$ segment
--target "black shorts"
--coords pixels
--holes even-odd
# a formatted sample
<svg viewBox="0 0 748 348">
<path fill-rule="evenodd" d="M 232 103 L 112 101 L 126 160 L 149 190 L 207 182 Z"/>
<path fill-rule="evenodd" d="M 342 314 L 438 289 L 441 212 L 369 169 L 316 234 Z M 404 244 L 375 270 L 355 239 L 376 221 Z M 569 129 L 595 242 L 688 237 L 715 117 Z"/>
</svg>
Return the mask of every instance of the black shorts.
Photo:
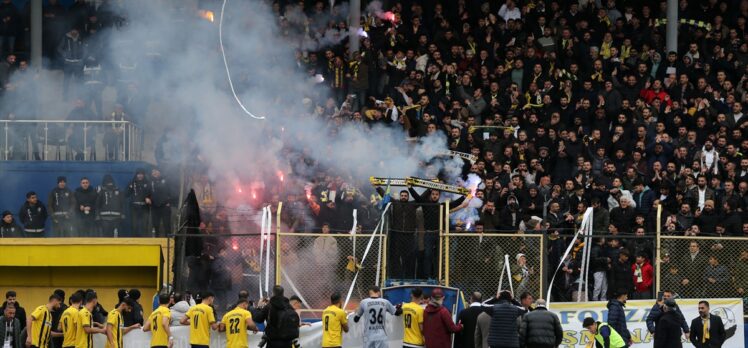
<svg viewBox="0 0 748 348">
<path fill-rule="evenodd" d="M 151 346 L 151 348 L 169 348 L 166 346 Z"/>
<path fill-rule="evenodd" d="M 209 348 L 209 346 L 207 345 L 197 345 L 193 344 L 192 343 L 191 348 Z"/>
</svg>

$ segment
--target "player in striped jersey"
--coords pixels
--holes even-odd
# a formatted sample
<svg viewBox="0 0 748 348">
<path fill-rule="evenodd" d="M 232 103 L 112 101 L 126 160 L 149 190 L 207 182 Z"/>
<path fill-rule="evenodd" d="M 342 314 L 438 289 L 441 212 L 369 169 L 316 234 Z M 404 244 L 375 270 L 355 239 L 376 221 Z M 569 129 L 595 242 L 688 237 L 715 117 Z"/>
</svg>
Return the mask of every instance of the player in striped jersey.
<svg viewBox="0 0 748 348">
<path fill-rule="evenodd" d="M 76 343 L 76 336 L 78 328 L 78 314 L 82 301 L 82 297 L 80 293 L 75 293 L 70 296 L 70 305 L 62 314 L 59 325 L 59 331 L 61 331 L 63 335 L 63 339 L 62 348 L 74 348 Z"/>
<path fill-rule="evenodd" d="M 362 300 L 354 316 L 354 322 L 358 323 L 363 316 L 363 348 L 388 348 L 386 326 L 386 313 L 399 316 L 402 312 L 401 308 L 393 306 L 391 302 L 385 299 L 381 298 L 381 289 L 377 286 L 373 286 L 369 291 L 369 298 Z"/>
<path fill-rule="evenodd" d="M 134 306 L 134 301 L 129 298 L 124 298 L 116 308 L 109 312 L 106 325 L 106 333 L 107 337 L 106 348 L 124 348 L 123 340 L 123 336 L 134 329 L 140 328 L 140 324 L 136 323 L 128 327 L 124 327 L 123 313 L 131 312 Z"/>
<path fill-rule="evenodd" d="M 38 348 L 46 348 L 49 344 L 51 337 L 52 319 L 51 312 L 59 309 L 62 300 L 57 294 L 52 294 L 47 304 L 37 307 L 26 320 L 27 322 L 26 327 L 30 329 L 31 334 L 27 336 L 26 345 L 27 347 Z"/>
</svg>

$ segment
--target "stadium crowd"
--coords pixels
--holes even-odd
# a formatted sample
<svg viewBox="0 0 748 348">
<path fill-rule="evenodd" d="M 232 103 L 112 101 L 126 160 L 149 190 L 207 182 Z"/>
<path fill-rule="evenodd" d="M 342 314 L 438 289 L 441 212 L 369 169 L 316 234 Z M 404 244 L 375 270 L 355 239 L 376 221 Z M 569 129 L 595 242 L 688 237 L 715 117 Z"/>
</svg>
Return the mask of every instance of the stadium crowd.
<svg viewBox="0 0 748 348">
<path fill-rule="evenodd" d="M 559 260 L 587 207 L 593 207 L 598 262 L 591 265 L 597 283 L 589 291 L 602 300 L 622 289 L 633 296 L 652 298 L 653 240 L 659 205 L 662 209 L 663 234 L 690 236 L 745 236 L 748 231 L 748 119 L 743 112 L 748 80 L 748 1 L 680 1 L 679 18 L 693 21 L 679 25 L 678 52 L 665 51 L 664 1 L 460 1 L 432 4 L 421 1 L 386 2 L 381 9 L 369 5 L 362 19 L 361 50 L 348 57 L 346 40 L 297 51 L 296 68 L 312 77 L 320 73 L 333 95 L 308 100 L 311 114 L 328 122 L 331 136 L 345 125 L 366 128 L 379 123 L 403 131 L 411 140 L 443 133 L 448 149 L 476 156 L 464 164 L 462 175 L 476 174 L 483 183 L 454 209 L 452 222 L 458 231 L 546 233 L 552 242 L 549 252 L 552 260 Z M 334 232 L 351 230 L 353 208 L 358 212 L 357 222 L 368 232 L 374 225 L 385 189 L 377 193 L 361 179 L 320 166 L 307 152 L 288 145 L 287 180 L 268 180 L 251 206 L 284 201 L 283 223 L 295 232 L 318 232 L 326 225 Z M 446 200 L 438 191 L 420 192 L 404 189 L 393 197 L 392 233 L 406 241 L 407 250 L 393 251 L 405 279 L 434 277 L 436 244 L 433 233 L 416 237 L 416 230 L 435 232 L 432 205 Z M 92 7 L 79 0 L 68 10 L 51 1 L 45 9 L 46 28 L 56 31 L 45 51 L 53 68 L 63 68 L 67 80 L 80 78 L 85 63 L 69 43 L 101 50 L 96 34 L 100 25 L 116 26 L 116 16 L 98 15 L 109 7 Z M 324 1 L 293 3 L 273 2 L 279 24 L 293 45 L 300 34 L 307 41 L 321 43 L 329 31 L 348 32 L 344 13 L 331 12 Z M 738 275 L 740 262 L 748 262 L 748 252 L 738 260 L 720 260 L 721 254 L 694 241 L 687 248 L 694 267 L 668 269 L 673 287 L 685 288 L 696 279 L 715 285 L 734 284 L 729 294 L 744 294 L 746 277 Z M 238 213 L 227 193 L 208 179 L 204 166 L 191 167 L 192 184 L 204 214 L 203 232 L 222 233 L 238 232 L 227 220 Z M 4 52 L 13 52 L 24 32 L 24 19 L 8 0 L 1 3 Z M 14 74 L 24 74 L 23 60 L 4 53 L 0 71 L 5 93 L 17 93 L 21 102 L 34 95 L 8 83 Z M 562 261 L 564 275 L 557 298 L 569 298 L 566 292 L 579 276 L 579 252 Z M 149 101 L 138 96 L 135 84 L 121 90 L 126 115 L 142 115 Z M 72 93 L 66 96 L 93 117 L 103 117 L 95 95 Z M 162 201 L 159 231 L 168 231 L 174 195 Z M 51 198 L 43 205 L 29 195 L 26 204 L 55 213 Z M 75 204 L 72 209 L 85 222 L 93 216 L 87 206 Z M 130 209 L 155 198 L 143 196 L 122 204 Z M 37 230 L 45 226 L 30 225 L 21 208 L 22 229 Z M 3 111 L 3 117 L 28 117 L 12 109 Z M 290 14 L 301 10 L 309 20 L 297 21 Z M 141 211 L 139 226 L 152 229 Z M 83 200 L 101 201 L 101 194 L 91 194 Z M 159 182 L 158 176 L 142 177 L 142 181 Z"/>
</svg>

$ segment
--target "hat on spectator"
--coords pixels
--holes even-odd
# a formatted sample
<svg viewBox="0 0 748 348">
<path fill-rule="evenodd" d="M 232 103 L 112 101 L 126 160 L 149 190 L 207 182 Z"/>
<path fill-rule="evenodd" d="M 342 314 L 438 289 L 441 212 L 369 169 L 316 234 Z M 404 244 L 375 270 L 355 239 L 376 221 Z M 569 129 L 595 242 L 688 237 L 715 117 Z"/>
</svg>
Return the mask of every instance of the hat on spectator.
<svg viewBox="0 0 748 348">
<path fill-rule="evenodd" d="M 67 182 L 67 180 L 65 176 L 58 176 L 57 179 L 57 183 L 59 184 L 61 182 Z"/>
<path fill-rule="evenodd" d="M 675 300 L 673 299 L 669 299 L 664 301 L 664 305 L 672 309 L 673 309 L 677 308 L 677 304 Z"/>
<path fill-rule="evenodd" d="M 2 214 L 2 215 L 3 220 L 6 216 L 11 215 L 13 214 L 11 212 L 6 210 L 7 211 L 3 211 Z"/>
<path fill-rule="evenodd" d="M 518 253 L 516 256 L 516 260 L 518 260 L 522 257 L 526 257 L 527 256 L 523 253 Z"/>
<path fill-rule="evenodd" d="M 435 299 L 440 299 L 444 297 L 443 291 L 439 288 L 435 288 L 431 293 L 431 297 Z"/>
</svg>

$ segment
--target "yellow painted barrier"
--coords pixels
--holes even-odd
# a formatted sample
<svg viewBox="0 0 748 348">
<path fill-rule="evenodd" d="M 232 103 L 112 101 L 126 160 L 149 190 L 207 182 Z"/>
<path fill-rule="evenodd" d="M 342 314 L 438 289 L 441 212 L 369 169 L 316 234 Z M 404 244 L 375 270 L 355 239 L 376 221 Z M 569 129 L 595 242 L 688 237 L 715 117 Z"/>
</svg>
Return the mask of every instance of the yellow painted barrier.
<svg viewBox="0 0 748 348">
<path fill-rule="evenodd" d="M 50 238 L 42 239 L 0 239 L 0 297 L 8 290 L 15 290 L 22 305 L 28 310 L 46 302 L 53 290 L 59 288 L 64 290 L 68 296 L 78 289 L 95 289 L 99 296 L 99 300 L 107 310 L 116 305 L 118 289 L 139 288 L 142 294 L 140 301 L 146 313 L 150 313 L 152 298 L 165 282 L 164 269 L 165 250 L 170 244 L 164 239 Z"/>
</svg>

